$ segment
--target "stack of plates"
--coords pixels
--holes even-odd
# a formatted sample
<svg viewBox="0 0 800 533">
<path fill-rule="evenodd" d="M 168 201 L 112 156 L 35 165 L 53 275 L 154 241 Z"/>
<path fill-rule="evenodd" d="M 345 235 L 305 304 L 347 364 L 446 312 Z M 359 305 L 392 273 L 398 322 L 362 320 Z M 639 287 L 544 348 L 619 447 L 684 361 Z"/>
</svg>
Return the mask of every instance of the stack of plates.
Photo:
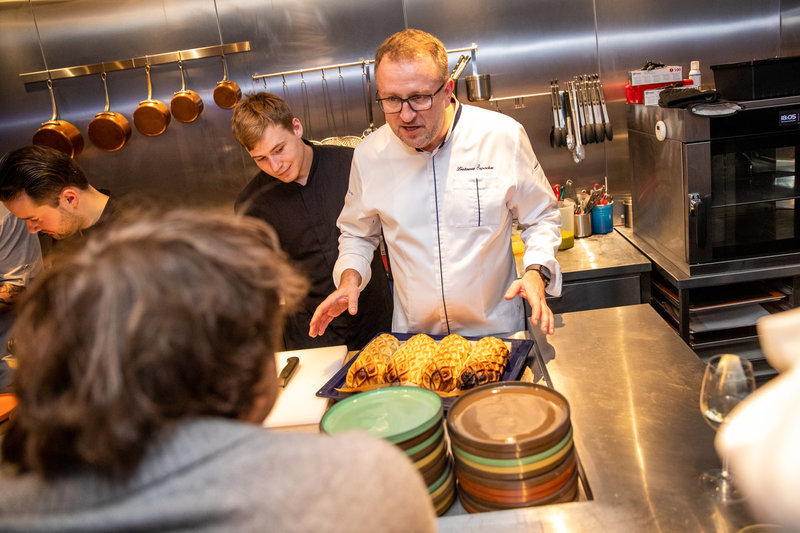
<svg viewBox="0 0 800 533">
<path fill-rule="evenodd" d="M 456 489 L 454 469 L 444 435 L 443 409 L 441 399 L 437 394 L 429 390 L 415 387 L 390 387 L 364 392 L 341 401 L 329 409 L 321 419 L 320 428 L 325 433 L 334 434 L 356 429 L 363 430 L 394 444 L 403 450 L 423 476 L 437 514 L 441 515 L 451 506 L 455 499 Z"/>
<path fill-rule="evenodd" d="M 450 408 L 447 419 L 447 427 L 454 456 L 459 498 L 467 512 L 477 512 L 499 510 L 571 501 L 576 498 L 578 489 L 578 474 L 571 427 L 569 405 L 562 395 L 546 387 L 524 382 L 504 382 L 478 387 L 460 396 Z"/>
</svg>

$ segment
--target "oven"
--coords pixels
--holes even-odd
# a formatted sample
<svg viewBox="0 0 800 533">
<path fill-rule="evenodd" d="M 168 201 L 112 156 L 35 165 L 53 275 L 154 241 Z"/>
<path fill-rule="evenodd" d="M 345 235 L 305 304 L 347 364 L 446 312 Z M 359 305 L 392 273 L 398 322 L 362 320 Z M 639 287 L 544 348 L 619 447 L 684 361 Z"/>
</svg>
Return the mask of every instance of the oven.
<svg viewBox="0 0 800 533">
<path fill-rule="evenodd" d="M 687 110 L 637 105 L 628 105 L 629 146 L 632 169 L 633 233 L 635 238 L 644 240 L 689 275 L 800 262 L 800 185 L 798 181 L 800 142 L 800 96 L 739 102 L 743 109 L 734 115 L 725 117 L 700 117 Z"/>
</svg>

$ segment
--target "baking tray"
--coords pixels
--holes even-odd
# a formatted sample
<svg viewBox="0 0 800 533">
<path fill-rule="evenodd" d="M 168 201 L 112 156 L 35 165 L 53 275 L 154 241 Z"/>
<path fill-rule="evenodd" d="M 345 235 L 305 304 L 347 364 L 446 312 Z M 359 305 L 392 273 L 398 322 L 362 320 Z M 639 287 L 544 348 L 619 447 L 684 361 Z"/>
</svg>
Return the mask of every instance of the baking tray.
<svg viewBox="0 0 800 533">
<path fill-rule="evenodd" d="M 528 356 L 534 344 L 534 340 L 502 338 L 510 347 L 509 361 L 500 381 L 513 381 L 519 379 Z M 359 392 L 352 393 L 342 392 L 336 389 L 345 387 L 345 380 L 349 368 L 360 354 L 360 352 L 355 356 L 349 359 L 337 373 L 317 391 L 316 396 L 332 399 L 337 402 Z M 446 412 L 459 396 L 442 397 L 443 408 Z M 402 343 L 412 337 L 415 333 L 390 333 Z M 430 335 L 437 343 L 445 337 L 445 335 Z M 466 340 L 475 341 L 481 340 L 481 336 L 475 337 L 465 336 Z"/>
</svg>

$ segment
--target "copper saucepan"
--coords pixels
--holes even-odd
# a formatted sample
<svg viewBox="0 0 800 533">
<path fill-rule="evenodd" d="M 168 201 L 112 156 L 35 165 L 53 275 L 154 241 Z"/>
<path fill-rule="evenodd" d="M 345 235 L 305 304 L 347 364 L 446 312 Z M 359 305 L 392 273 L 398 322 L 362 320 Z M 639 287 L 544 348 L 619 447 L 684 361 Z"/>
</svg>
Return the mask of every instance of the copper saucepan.
<svg viewBox="0 0 800 533">
<path fill-rule="evenodd" d="M 148 92 L 147 99 L 141 102 L 133 114 L 133 119 L 136 129 L 142 134 L 148 136 L 156 136 L 162 134 L 170 123 L 171 117 L 169 110 L 163 102 L 152 99 L 152 89 L 150 73 L 151 66 L 148 63 L 145 67 L 147 79 Z"/>
<path fill-rule="evenodd" d="M 216 104 L 223 109 L 232 109 L 242 96 L 242 91 L 236 82 L 228 79 L 227 63 L 224 55 L 222 56 L 223 70 L 223 79 L 218 82 L 213 92 L 213 97 Z"/>
<path fill-rule="evenodd" d="M 46 122 L 37 130 L 33 136 L 32 143 L 36 145 L 42 145 L 56 149 L 72 157 L 76 157 L 82 150 L 84 146 L 84 140 L 79 130 L 72 124 L 66 121 L 58 119 L 58 114 L 53 89 L 52 81 L 48 79 L 47 84 L 51 100 L 53 112 L 51 119 Z"/>
<path fill-rule="evenodd" d="M 105 107 L 103 111 L 97 114 L 88 127 L 88 135 L 93 144 L 102 150 L 107 151 L 116 151 L 123 147 L 130 138 L 132 132 L 129 121 L 122 114 L 108 110 L 110 108 L 106 76 L 104 71 L 101 76 L 103 83 L 105 94 Z"/>
<path fill-rule="evenodd" d="M 186 89 L 182 60 L 179 60 L 179 66 L 182 84 L 181 90 L 175 93 L 170 103 L 170 110 L 173 116 L 179 121 L 185 123 L 190 123 L 196 120 L 203 110 L 203 102 L 200 96 L 196 92 Z"/>
</svg>

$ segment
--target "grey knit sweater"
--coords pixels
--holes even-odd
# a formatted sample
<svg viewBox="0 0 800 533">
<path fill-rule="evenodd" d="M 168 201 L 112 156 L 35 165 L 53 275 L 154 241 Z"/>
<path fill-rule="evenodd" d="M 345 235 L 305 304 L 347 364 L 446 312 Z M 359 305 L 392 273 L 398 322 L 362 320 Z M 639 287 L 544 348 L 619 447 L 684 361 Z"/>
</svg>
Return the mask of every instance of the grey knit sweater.
<svg viewBox="0 0 800 533">
<path fill-rule="evenodd" d="M 224 419 L 201 419 L 179 425 L 154 442 L 136 473 L 122 483 L 85 473 L 48 483 L 33 475 L 14 476 L 0 470 L 0 532 L 189 531 L 361 532 L 390 531 L 435 531 L 435 514 L 422 477 L 398 448 L 363 433 L 356 432 L 334 437 L 296 433 L 275 433 L 250 424 Z"/>
</svg>

